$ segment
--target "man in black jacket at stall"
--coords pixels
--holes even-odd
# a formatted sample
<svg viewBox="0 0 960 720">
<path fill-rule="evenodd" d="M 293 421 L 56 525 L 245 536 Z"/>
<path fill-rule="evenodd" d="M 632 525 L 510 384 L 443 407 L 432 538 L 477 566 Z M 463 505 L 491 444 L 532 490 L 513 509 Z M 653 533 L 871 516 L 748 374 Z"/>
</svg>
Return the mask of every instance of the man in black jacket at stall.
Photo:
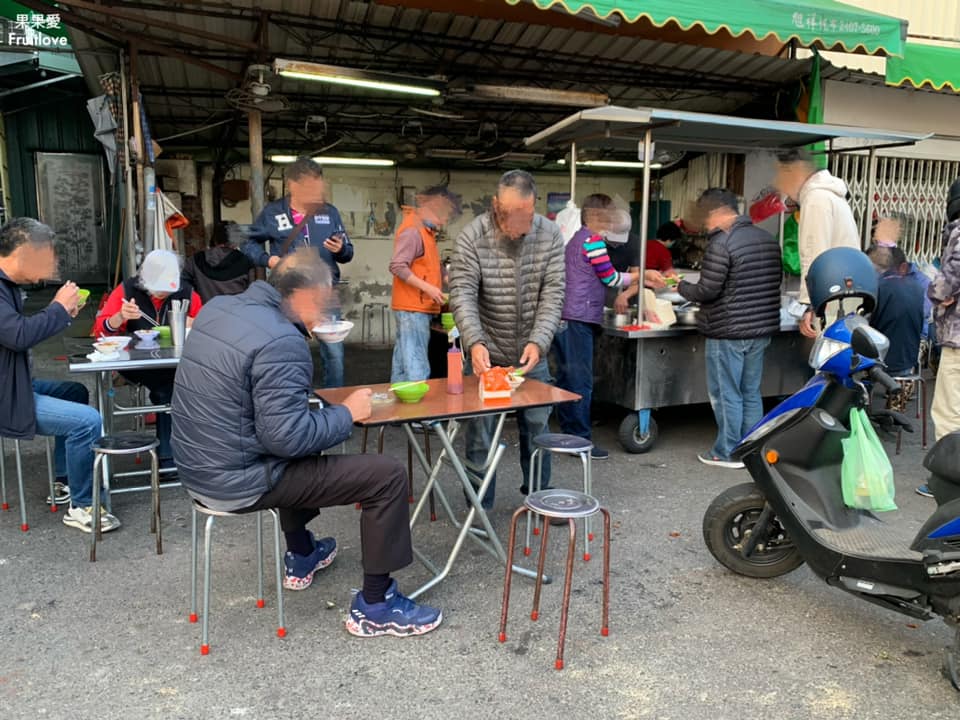
<svg viewBox="0 0 960 720">
<path fill-rule="evenodd" d="M 698 328 L 706 337 L 705 354 L 708 393 L 718 427 L 717 441 L 709 452 L 699 454 L 698 459 L 705 464 L 728 468 L 741 468 L 743 464 L 729 457 L 740 440 L 762 417 L 761 384 L 764 352 L 780 325 L 780 299 L 781 265 L 779 244 L 773 236 L 752 224 L 750 217 L 739 215 L 736 195 L 726 189 L 712 188 L 705 191 L 698 200 L 698 209 L 704 217 L 710 240 L 703 259 L 699 283 L 679 282 L 678 292 L 687 300 L 699 303 Z"/>
</svg>

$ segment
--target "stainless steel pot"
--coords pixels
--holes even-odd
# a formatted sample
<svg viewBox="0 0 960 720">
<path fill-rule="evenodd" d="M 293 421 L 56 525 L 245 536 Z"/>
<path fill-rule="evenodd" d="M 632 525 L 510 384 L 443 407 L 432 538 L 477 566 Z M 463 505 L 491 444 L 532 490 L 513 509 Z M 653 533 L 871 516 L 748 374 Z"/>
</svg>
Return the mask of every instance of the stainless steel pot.
<svg viewBox="0 0 960 720">
<path fill-rule="evenodd" d="M 675 309 L 675 313 L 678 325 L 691 326 L 697 326 L 697 315 L 699 308 L 695 305 L 691 303 L 686 303 L 686 304 Z"/>
</svg>

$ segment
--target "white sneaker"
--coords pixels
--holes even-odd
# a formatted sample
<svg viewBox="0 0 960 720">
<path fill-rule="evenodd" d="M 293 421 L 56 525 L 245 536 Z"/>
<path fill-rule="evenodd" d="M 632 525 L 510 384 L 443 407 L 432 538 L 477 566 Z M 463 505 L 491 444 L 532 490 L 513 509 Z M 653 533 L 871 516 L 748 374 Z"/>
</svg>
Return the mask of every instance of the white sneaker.
<svg viewBox="0 0 960 720">
<path fill-rule="evenodd" d="M 63 518 L 63 523 L 68 526 L 75 528 L 87 533 L 93 532 L 93 525 L 92 506 L 82 508 L 71 506 Z M 101 506 L 100 510 L 101 518 L 101 531 L 105 533 L 118 529 L 121 525 L 120 521 L 116 517 L 109 513 Z"/>
</svg>

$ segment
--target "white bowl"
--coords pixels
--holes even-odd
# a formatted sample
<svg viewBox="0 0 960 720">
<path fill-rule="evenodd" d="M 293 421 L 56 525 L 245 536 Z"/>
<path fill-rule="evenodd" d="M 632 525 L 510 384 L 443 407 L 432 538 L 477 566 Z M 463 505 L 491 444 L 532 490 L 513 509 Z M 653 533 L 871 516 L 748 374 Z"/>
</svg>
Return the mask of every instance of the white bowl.
<svg viewBox="0 0 960 720">
<path fill-rule="evenodd" d="M 148 329 L 135 330 L 135 335 L 143 342 L 147 344 L 154 343 L 159 335 L 159 331 Z"/>
<path fill-rule="evenodd" d="M 111 338 L 92 343 L 94 348 L 101 356 L 117 356 L 122 351 L 126 344 L 118 343 L 115 339 Z"/>
<path fill-rule="evenodd" d="M 107 342 L 116 343 L 118 346 L 118 350 L 124 350 L 131 342 L 133 337 L 127 336 L 121 336 L 102 336 L 98 338 L 98 342 Z"/>
<path fill-rule="evenodd" d="M 313 335 L 323 342 L 330 343 L 338 343 L 343 341 L 349 334 L 354 325 L 353 321 L 341 320 L 315 326 L 312 330 Z"/>
</svg>

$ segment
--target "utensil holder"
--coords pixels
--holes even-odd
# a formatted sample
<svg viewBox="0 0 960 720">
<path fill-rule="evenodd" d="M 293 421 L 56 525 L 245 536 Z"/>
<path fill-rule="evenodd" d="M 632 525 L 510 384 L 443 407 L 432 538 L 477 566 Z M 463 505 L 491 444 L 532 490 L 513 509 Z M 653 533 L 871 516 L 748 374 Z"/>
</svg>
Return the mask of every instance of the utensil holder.
<svg viewBox="0 0 960 720">
<path fill-rule="evenodd" d="M 172 343 L 174 347 L 181 347 L 184 343 L 186 331 L 186 323 L 187 313 L 182 311 L 177 313 L 172 311 L 168 313 L 168 320 L 170 328 L 170 334 Z"/>
</svg>

